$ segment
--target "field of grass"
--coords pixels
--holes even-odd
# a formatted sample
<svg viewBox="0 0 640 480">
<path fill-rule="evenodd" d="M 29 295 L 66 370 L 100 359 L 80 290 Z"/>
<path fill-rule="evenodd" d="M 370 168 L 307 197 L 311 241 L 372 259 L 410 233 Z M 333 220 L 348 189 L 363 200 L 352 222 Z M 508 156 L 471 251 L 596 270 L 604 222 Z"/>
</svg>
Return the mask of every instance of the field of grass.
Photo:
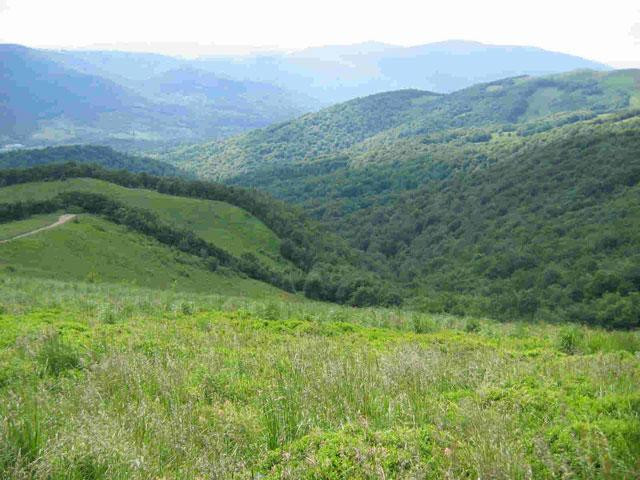
<svg viewBox="0 0 640 480">
<path fill-rule="evenodd" d="M 0 224 L 0 241 L 12 238 L 52 224 L 57 221 L 59 214 L 55 213 L 51 214 L 36 215 L 25 220 L 11 222 Z"/>
<path fill-rule="evenodd" d="M 10 202 L 47 199 L 65 191 L 83 191 L 103 194 L 134 207 L 142 208 L 156 213 L 163 221 L 180 228 L 190 230 L 203 239 L 235 255 L 246 253 L 252 253 L 269 266 L 276 267 L 286 261 L 281 257 L 279 251 L 280 241 L 276 235 L 260 221 L 242 209 L 223 202 L 173 196 L 142 189 L 130 189 L 99 180 L 84 178 L 53 182 L 38 182 L 0 188 L 0 202 Z"/>
<path fill-rule="evenodd" d="M 266 296 L 280 294 L 279 290 L 264 283 L 238 276 L 221 268 L 215 272 L 208 270 L 201 259 L 169 248 L 147 237 L 134 233 L 123 227 L 89 215 L 79 215 L 76 220 L 56 228 L 0 245 L 0 271 L 11 272 L 27 276 L 98 282 L 125 282 L 131 285 L 235 295 Z M 52 222 L 45 216 L 21 222 L 12 222 L 1 227 L 15 229 L 20 225 L 37 220 L 47 224 Z"/>
<path fill-rule="evenodd" d="M 428 315 L 398 310 L 354 309 L 310 302 L 265 301 L 165 290 L 30 279 L 4 275 L 0 281 L 0 478 L 274 478 L 307 479 L 388 478 L 637 478 L 640 467 L 640 335 L 636 332 L 617 332 L 544 324 L 496 323 L 489 320 Z"/>
</svg>

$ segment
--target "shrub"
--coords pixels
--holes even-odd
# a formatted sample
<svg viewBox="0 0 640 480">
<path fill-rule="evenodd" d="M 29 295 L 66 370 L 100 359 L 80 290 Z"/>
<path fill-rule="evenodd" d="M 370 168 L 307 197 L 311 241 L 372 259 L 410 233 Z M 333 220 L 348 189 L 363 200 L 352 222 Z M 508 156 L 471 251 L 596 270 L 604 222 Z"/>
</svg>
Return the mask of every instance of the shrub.
<svg viewBox="0 0 640 480">
<path fill-rule="evenodd" d="M 36 402 L 26 402 L 19 405 L 19 413 L 13 413 L 7 416 L 5 420 L 0 426 L 0 471 L 7 471 L 7 467 L 15 466 L 20 462 L 33 462 L 39 455 L 41 450 L 44 445 L 44 440 L 38 406 Z"/>
<path fill-rule="evenodd" d="M 419 334 L 424 333 L 428 333 L 433 332 L 437 330 L 435 323 L 432 319 L 421 315 L 414 315 L 412 318 L 411 325 L 414 332 Z"/>
</svg>

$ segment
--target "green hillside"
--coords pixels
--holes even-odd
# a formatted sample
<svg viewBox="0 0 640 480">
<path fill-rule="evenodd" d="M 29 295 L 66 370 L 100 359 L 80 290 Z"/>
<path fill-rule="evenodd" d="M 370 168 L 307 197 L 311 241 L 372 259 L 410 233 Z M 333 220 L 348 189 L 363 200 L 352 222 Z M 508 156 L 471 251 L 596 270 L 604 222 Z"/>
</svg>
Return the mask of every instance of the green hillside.
<svg viewBox="0 0 640 480">
<path fill-rule="evenodd" d="M 122 169 L 133 172 L 143 172 L 154 175 L 167 176 L 184 176 L 188 174 L 170 164 L 146 157 L 141 157 L 118 152 L 108 147 L 88 145 L 74 145 L 72 146 L 51 147 L 36 149 L 24 149 L 0 153 L 0 168 L 24 168 L 48 164 L 73 162 L 82 164 L 86 163 L 99 165 L 105 168 L 114 169 Z"/>
<path fill-rule="evenodd" d="M 441 96 L 437 94 L 413 90 L 377 94 L 343 103 L 315 113 L 308 114 L 286 123 L 252 131 L 225 141 L 181 148 L 160 157 L 206 178 L 228 177 L 267 164 L 311 157 L 346 148 L 382 131 L 399 125 L 418 110 L 416 106 L 431 102 Z"/>
<path fill-rule="evenodd" d="M 274 266 L 280 265 L 285 268 L 290 263 L 280 255 L 280 239 L 260 221 L 242 209 L 224 202 L 189 198 L 168 195 L 149 190 L 127 188 L 104 181 L 90 178 L 78 178 L 62 181 L 36 182 L 10 186 L 0 189 L 0 203 L 9 203 L 19 201 L 34 201 L 50 199 L 63 192 L 72 192 L 76 191 L 102 194 L 126 204 L 153 212 L 162 220 L 177 227 L 191 231 L 205 240 L 236 255 L 248 253 L 256 255 L 262 261 Z"/>
<path fill-rule="evenodd" d="M 57 221 L 60 215 L 57 213 L 51 213 L 49 214 L 35 215 L 25 220 L 21 220 L 8 223 L 0 224 L 0 241 L 7 240 L 33 231 L 52 224 Z"/>
<path fill-rule="evenodd" d="M 428 310 L 486 314 L 503 317 L 543 318 L 623 326 L 640 325 L 639 285 L 635 273 L 636 252 L 640 244 L 637 182 L 640 157 L 640 112 L 629 110 L 555 127 L 548 116 L 526 133 L 497 128 L 463 129 L 404 138 L 383 145 L 374 138 L 361 150 L 354 149 L 318 160 L 258 170 L 233 180 L 266 190 L 285 201 L 298 204 L 367 255 L 372 269 L 394 272 L 391 278 L 405 285 L 405 296 L 416 296 L 415 305 Z"/>
<path fill-rule="evenodd" d="M 635 478 L 640 456 L 640 338 L 637 332 L 611 332 L 585 327 L 568 328 L 551 324 L 505 323 L 394 310 L 355 309 L 315 303 L 281 302 L 274 297 L 261 301 L 167 290 L 149 290 L 138 287 L 28 279 L 0 274 L 0 477 L 10 479 L 38 478 L 103 479 L 195 478 L 281 479 L 286 478 L 501 478 Z M 70 228 L 80 235 L 104 225 L 106 235 L 110 227 L 85 216 Z"/>
<path fill-rule="evenodd" d="M 52 213 L 58 211 L 90 213 L 156 240 L 165 245 L 200 258 L 201 262 L 214 270 L 220 265 L 238 274 L 262 281 L 290 292 L 303 292 L 309 298 L 361 305 L 398 304 L 401 296 L 378 274 L 371 271 L 363 255 L 299 212 L 261 193 L 227 186 L 175 178 L 154 177 L 147 174 L 135 174 L 124 171 L 110 171 L 92 165 L 54 164 L 32 168 L 0 171 L 0 210 L 0 221 L 5 222 L 23 221 L 34 215 Z"/>
<path fill-rule="evenodd" d="M 89 215 L 79 215 L 77 219 L 50 230 L 40 232 L 31 236 L 11 241 L 0 245 L 0 270 L 6 274 L 24 277 L 54 278 L 58 280 L 90 281 L 96 283 L 122 283 L 160 289 L 172 289 L 234 295 L 261 297 L 273 296 L 283 292 L 264 283 L 241 277 L 230 271 L 211 272 L 199 258 L 173 250 L 147 237 L 131 232 L 125 228 Z M 38 229 L 48 218 L 36 218 L 39 224 L 25 225 L 24 221 L 0 225 L 0 238 L 12 236 L 18 224 L 23 231 L 28 225 Z"/>
<path fill-rule="evenodd" d="M 627 114 L 580 123 L 532 136 L 509 155 L 503 151 L 495 158 L 484 154 L 481 165 L 468 165 L 424 162 L 365 169 L 348 176 L 321 179 L 321 183 L 337 185 L 317 211 L 346 238 L 383 264 L 391 264 L 397 278 L 411 288 L 429 310 L 489 314 L 493 316 L 557 319 L 624 327 L 637 327 L 640 323 L 640 172 L 640 114 Z M 386 190 L 371 188 L 377 179 L 387 179 L 387 187 L 393 182 L 393 174 L 398 181 L 411 177 L 424 179 L 418 186 L 404 191 L 391 187 Z M 359 196 L 348 195 L 348 188 L 362 191 Z M 321 205 L 319 193 L 308 203 Z"/>
<path fill-rule="evenodd" d="M 544 77 L 517 77 L 479 85 L 446 95 L 441 95 L 413 90 L 390 92 L 353 100 L 286 123 L 247 133 L 231 139 L 177 150 L 162 158 L 207 178 L 227 178 L 243 173 L 294 162 L 309 162 L 323 155 L 345 153 L 353 161 L 346 149 L 374 152 L 398 140 L 458 129 L 502 128 L 525 134 L 532 130 L 545 129 L 591 117 L 596 114 L 633 107 L 640 98 L 640 70 L 623 70 L 611 72 L 582 71 Z M 487 133 L 471 132 L 470 141 L 484 141 Z"/>
</svg>

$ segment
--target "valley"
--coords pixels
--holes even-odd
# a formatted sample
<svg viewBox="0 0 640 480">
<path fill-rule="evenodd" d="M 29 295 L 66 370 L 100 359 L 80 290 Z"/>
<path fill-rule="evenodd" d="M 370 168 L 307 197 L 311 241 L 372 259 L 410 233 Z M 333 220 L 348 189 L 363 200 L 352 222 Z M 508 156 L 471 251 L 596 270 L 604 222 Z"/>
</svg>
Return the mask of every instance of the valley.
<svg viewBox="0 0 640 480">
<path fill-rule="evenodd" d="M 636 479 L 640 470 L 640 72 L 540 48 L 486 44 L 459 40 L 407 47 L 375 42 L 231 55 L 171 56 L 158 53 L 0 45 L 0 478 L 9 480 L 188 479 Z"/>
</svg>

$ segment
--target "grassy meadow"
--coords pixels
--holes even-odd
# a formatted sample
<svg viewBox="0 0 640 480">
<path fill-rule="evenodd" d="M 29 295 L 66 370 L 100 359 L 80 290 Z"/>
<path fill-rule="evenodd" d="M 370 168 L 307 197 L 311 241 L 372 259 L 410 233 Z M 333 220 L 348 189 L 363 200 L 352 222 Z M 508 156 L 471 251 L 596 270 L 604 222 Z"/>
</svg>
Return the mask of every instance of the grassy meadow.
<svg viewBox="0 0 640 480">
<path fill-rule="evenodd" d="M 429 478 L 637 478 L 640 471 L 640 335 L 636 332 L 618 332 L 543 323 L 498 323 L 491 320 L 426 314 L 392 309 L 358 309 L 273 296 L 265 300 L 171 290 L 155 290 L 125 285 L 69 282 L 4 275 L 0 279 L 0 477 L 13 479 L 164 478 L 328 479 Z"/>
<path fill-rule="evenodd" d="M 125 188 L 112 183 L 90 178 L 78 178 L 61 181 L 36 182 L 0 188 L 0 203 L 8 203 L 20 201 L 50 199 L 63 192 L 74 191 L 100 193 L 133 207 L 142 208 L 157 214 L 162 221 L 179 228 L 189 230 L 203 239 L 235 255 L 251 253 L 267 264 L 274 267 L 287 262 L 279 254 L 280 240 L 268 227 L 244 210 L 228 203 L 167 195 L 144 189 Z"/>
<path fill-rule="evenodd" d="M 52 224 L 57 221 L 60 215 L 55 213 L 49 214 L 35 215 L 27 219 L 13 222 L 0 224 L 0 241 L 9 239 Z"/>
<path fill-rule="evenodd" d="M 220 294 L 259 297 L 276 296 L 284 292 L 265 283 L 241 276 L 221 267 L 214 271 L 208 270 L 200 258 L 170 248 L 146 236 L 135 233 L 125 227 L 114 224 L 96 216 L 81 214 L 71 221 L 61 226 L 3 244 L 0 249 L 0 272 L 28 277 L 51 278 L 70 281 L 75 280 L 97 283 L 104 282 L 123 283 L 132 286 L 199 292 L 216 292 Z M 53 223 L 59 214 L 34 216 L 24 221 L 0 224 L 0 239 Z"/>
</svg>

